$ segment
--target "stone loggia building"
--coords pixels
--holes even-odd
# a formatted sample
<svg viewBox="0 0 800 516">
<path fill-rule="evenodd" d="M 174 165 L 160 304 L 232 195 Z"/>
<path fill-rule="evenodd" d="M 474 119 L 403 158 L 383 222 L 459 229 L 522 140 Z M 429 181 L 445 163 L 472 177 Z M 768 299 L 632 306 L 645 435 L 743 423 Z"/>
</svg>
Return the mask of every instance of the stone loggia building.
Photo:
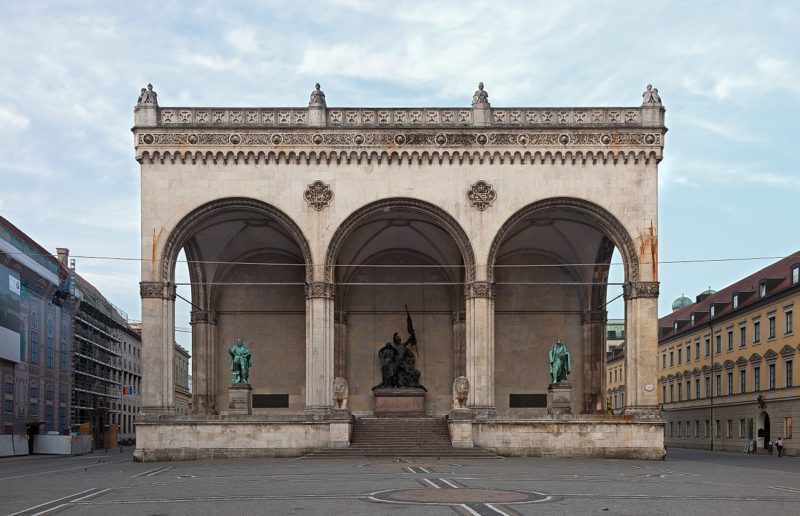
<svg viewBox="0 0 800 516">
<path fill-rule="evenodd" d="M 374 414 L 373 387 L 382 381 L 377 352 L 395 331 L 406 334 L 405 304 L 412 315 L 419 344 L 417 363 L 426 387 L 425 412 L 436 417 L 451 412 L 453 379 L 464 374 L 471 383 L 467 417 L 450 426 L 454 445 L 481 446 L 505 454 L 558 454 L 663 458 L 663 424 L 656 411 L 657 279 L 657 169 L 664 149 L 664 110 L 656 89 L 647 88 L 642 106 L 609 108 L 495 108 L 482 87 L 475 94 L 471 108 L 332 108 L 318 87 L 303 108 L 188 108 L 159 106 L 152 88 L 143 90 L 135 109 L 134 137 L 137 161 L 141 164 L 143 369 L 142 415 L 137 424 L 137 459 L 142 460 L 212 456 L 293 455 L 312 448 L 348 445 L 351 420 L 334 416 L 331 384 L 339 376 L 349 384 L 349 408 L 356 418 Z M 609 264 L 615 248 L 625 263 L 626 347 L 624 416 L 605 416 L 605 309 Z M 191 278 L 193 391 L 190 415 L 175 410 L 173 352 L 176 260 L 183 249 Z M 226 417 L 230 373 L 226 349 L 241 335 L 253 351 L 253 414 Z M 572 414 L 555 417 L 547 415 L 548 348 L 560 337 L 572 354 Z"/>
</svg>

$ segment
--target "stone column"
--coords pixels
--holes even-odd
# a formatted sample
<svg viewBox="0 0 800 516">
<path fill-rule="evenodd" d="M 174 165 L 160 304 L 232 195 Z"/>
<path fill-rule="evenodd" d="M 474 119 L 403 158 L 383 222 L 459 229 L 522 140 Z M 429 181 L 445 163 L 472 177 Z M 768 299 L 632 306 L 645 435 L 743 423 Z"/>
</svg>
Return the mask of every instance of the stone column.
<svg viewBox="0 0 800 516">
<path fill-rule="evenodd" d="M 347 321 L 345 312 L 336 312 L 334 318 L 334 377 L 341 377 L 346 378 L 346 352 L 347 330 Z"/>
<path fill-rule="evenodd" d="M 453 331 L 453 377 L 454 379 L 460 376 L 466 376 L 466 333 L 465 312 L 454 312 L 452 325 Z"/>
<path fill-rule="evenodd" d="M 605 338 L 607 314 L 606 310 L 593 310 L 585 313 L 583 318 L 585 346 L 584 353 L 584 383 L 583 412 L 591 413 L 604 410 L 605 406 L 603 394 L 603 376 L 605 372 Z"/>
<path fill-rule="evenodd" d="M 141 407 L 140 412 L 144 415 L 155 415 L 170 414 L 174 412 L 175 389 L 174 366 L 174 305 L 176 297 L 176 286 L 170 283 L 156 282 L 140 282 L 140 296 L 142 300 L 142 376 Z"/>
<path fill-rule="evenodd" d="M 656 385 L 657 371 L 657 301 L 659 290 L 659 282 L 628 282 L 623 286 L 626 320 L 625 324 L 626 338 L 625 362 L 626 368 L 624 413 L 629 414 L 639 414 L 653 416 L 658 414 Z"/>
<path fill-rule="evenodd" d="M 306 283 L 306 402 L 305 411 L 314 415 L 326 415 L 330 412 L 332 405 L 332 387 L 334 364 L 334 284 L 320 281 Z"/>
<path fill-rule="evenodd" d="M 192 412 L 196 414 L 215 414 L 216 397 L 215 380 L 213 373 L 213 364 L 218 357 L 215 356 L 215 349 L 213 345 L 216 322 L 214 312 L 199 310 L 192 310 L 190 322 L 192 329 L 192 371 L 193 377 Z"/>
<path fill-rule="evenodd" d="M 465 330 L 466 334 L 466 375 L 471 385 L 471 391 L 468 403 L 468 407 L 472 409 L 475 417 L 487 417 L 496 414 L 494 394 L 494 303 L 495 287 L 494 283 L 486 281 L 477 281 L 465 284 L 466 312 Z"/>
</svg>

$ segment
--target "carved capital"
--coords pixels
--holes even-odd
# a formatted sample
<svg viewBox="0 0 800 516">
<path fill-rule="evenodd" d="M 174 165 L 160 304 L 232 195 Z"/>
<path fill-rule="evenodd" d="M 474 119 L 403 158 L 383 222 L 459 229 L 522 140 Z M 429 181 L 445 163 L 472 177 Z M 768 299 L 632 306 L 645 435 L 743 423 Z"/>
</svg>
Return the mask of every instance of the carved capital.
<svg viewBox="0 0 800 516">
<path fill-rule="evenodd" d="M 605 324 L 607 321 L 607 311 L 603 310 L 597 310 L 584 313 L 583 318 L 584 324 Z"/>
<path fill-rule="evenodd" d="M 140 282 L 140 298 L 157 298 L 175 300 L 177 287 L 172 284 L 160 282 Z"/>
<path fill-rule="evenodd" d="M 658 298 L 659 294 L 659 282 L 628 282 L 623 285 L 623 296 L 625 299 L 646 298 Z"/>
<path fill-rule="evenodd" d="M 335 295 L 335 286 L 333 283 L 318 281 L 305 283 L 305 295 L 307 299 L 316 298 L 324 298 L 333 299 Z"/>
<path fill-rule="evenodd" d="M 467 299 L 476 298 L 486 298 L 493 299 L 495 296 L 496 288 L 494 282 L 482 281 L 476 281 L 474 282 L 465 284 L 465 296 Z"/>
<path fill-rule="evenodd" d="M 192 310 L 190 314 L 190 325 L 199 324 L 215 324 L 216 322 L 213 312 L 208 311 L 196 310 Z"/>
</svg>

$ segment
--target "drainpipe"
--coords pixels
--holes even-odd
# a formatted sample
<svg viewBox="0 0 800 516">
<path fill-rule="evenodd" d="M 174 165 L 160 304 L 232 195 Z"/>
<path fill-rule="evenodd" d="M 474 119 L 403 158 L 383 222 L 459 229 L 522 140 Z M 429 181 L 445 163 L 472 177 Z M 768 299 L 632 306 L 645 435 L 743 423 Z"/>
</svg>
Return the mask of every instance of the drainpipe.
<svg viewBox="0 0 800 516">
<path fill-rule="evenodd" d="M 711 392 L 709 397 L 710 401 L 710 424 L 709 428 L 710 434 L 710 450 L 713 452 L 714 448 L 715 422 L 713 414 L 714 414 L 714 398 L 716 390 L 715 391 L 714 380 L 715 376 L 713 366 L 713 361 L 715 345 L 715 341 L 713 329 L 713 324 L 709 321 L 708 325 L 710 332 L 709 347 L 710 371 L 710 380 L 709 384 L 711 388 Z"/>
</svg>

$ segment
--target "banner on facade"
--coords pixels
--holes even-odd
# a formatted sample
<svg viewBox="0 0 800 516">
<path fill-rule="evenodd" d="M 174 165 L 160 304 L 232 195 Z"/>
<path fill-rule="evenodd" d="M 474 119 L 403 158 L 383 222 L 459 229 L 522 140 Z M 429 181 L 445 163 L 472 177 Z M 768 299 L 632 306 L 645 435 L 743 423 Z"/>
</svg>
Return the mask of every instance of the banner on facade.
<svg viewBox="0 0 800 516">
<path fill-rule="evenodd" d="M 0 264 L 0 358 L 19 363 L 21 352 L 21 342 L 20 338 L 21 330 L 20 310 L 21 288 L 19 274 Z"/>
</svg>

